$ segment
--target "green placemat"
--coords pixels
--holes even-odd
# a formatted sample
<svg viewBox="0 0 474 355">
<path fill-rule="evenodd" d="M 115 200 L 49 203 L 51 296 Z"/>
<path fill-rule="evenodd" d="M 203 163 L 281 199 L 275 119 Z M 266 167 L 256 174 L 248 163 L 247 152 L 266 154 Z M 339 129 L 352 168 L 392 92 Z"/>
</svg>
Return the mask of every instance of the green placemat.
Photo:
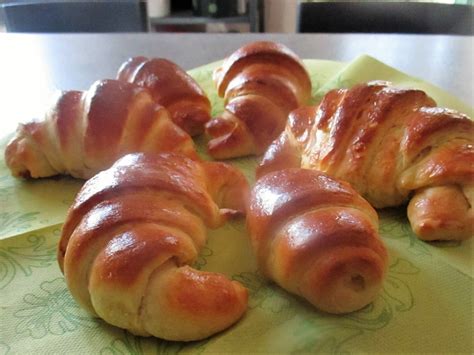
<svg viewBox="0 0 474 355">
<path fill-rule="evenodd" d="M 11 178 L 2 160 L 0 164 L 0 240 L 0 287 L 1 303 L 0 354 L 50 353 L 111 354 L 242 353 L 308 353 L 413 352 L 438 353 L 473 352 L 473 321 L 472 242 L 430 244 L 419 241 L 411 231 L 403 208 L 380 211 L 381 233 L 389 250 L 390 266 L 384 289 L 375 302 L 362 310 L 345 316 L 333 316 L 316 311 L 304 301 L 287 293 L 259 276 L 243 222 L 233 222 L 210 233 L 208 245 L 202 252 L 195 267 L 205 270 L 222 272 L 247 286 L 250 292 L 249 308 L 244 318 L 230 329 L 200 342 L 190 343 L 169 342 L 154 338 L 137 337 L 91 317 L 78 307 L 70 295 L 56 262 L 56 246 L 67 209 L 83 182 L 66 177 L 29 181 Z M 370 57 L 363 56 L 348 64 L 328 61 L 305 60 L 313 83 L 314 103 L 328 90 L 370 80 L 387 80 L 399 85 L 421 88 L 434 97 L 440 105 L 456 109 L 471 115 L 473 110 L 440 89 L 397 71 Z M 217 62 L 190 71 L 210 97 L 214 115 L 222 110 L 222 100 L 218 98 L 211 80 L 211 73 Z M 257 159 L 247 158 L 230 161 L 244 172 L 252 183 Z M 200 152 L 205 156 L 203 137 L 197 140 Z M 1 151 L 7 142 L 7 137 L 0 141 Z"/>
</svg>

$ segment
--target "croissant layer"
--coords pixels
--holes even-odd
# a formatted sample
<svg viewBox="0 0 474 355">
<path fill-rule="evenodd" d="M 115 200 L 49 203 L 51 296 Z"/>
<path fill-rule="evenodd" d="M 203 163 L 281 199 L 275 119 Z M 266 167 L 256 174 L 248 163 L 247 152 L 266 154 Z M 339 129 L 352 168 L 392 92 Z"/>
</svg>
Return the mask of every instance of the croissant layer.
<svg viewBox="0 0 474 355">
<path fill-rule="evenodd" d="M 452 110 L 436 107 L 434 100 L 420 90 L 395 88 L 384 81 L 357 85 L 350 89 L 331 90 L 318 106 L 299 108 L 291 113 L 284 131 L 269 147 L 257 171 L 257 177 L 273 171 L 293 167 L 301 167 L 323 171 L 337 178 L 347 181 L 376 208 L 396 206 L 409 202 L 408 217 L 415 233 L 422 239 L 430 240 L 441 239 L 467 239 L 473 235 L 474 218 L 472 193 L 474 177 L 474 124 L 470 118 Z"/>
<path fill-rule="evenodd" d="M 211 156 L 217 159 L 223 159 L 241 156 L 262 154 L 271 142 L 280 134 L 284 127 L 288 113 L 292 110 L 308 102 L 311 92 L 311 84 L 309 76 L 303 64 L 297 55 L 281 44 L 263 41 L 248 44 L 242 47 L 225 59 L 222 65 L 214 71 L 214 78 L 219 96 L 224 97 L 226 111 L 206 124 L 206 132 L 209 137 L 208 149 Z"/>
<path fill-rule="evenodd" d="M 110 168 L 96 175 L 86 182 L 69 210 L 58 247 L 58 261 L 72 295 L 83 308 L 113 325 L 126 329 L 135 334 L 145 336 L 151 335 L 170 340 L 190 341 L 207 337 L 232 325 L 244 314 L 247 303 L 247 289 L 220 274 L 196 270 L 191 267 L 206 242 L 206 229 L 219 227 L 229 218 L 244 213 L 248 197 L 248 184 L 240 172 L 228 164 L 196 161 L 175 153 L 150 154 L 136 153 L 124 156 Z"/>
<path fill-rule="evenodd" d="M 133 57 L 123 63 L 118 72 L 117 79 L 126 82 L 132 83 L 142 87 L 146 88 L 150 91 L 155 102 L 165 107 L 169 111 L 172 121 L 192 136 L 202 133 L 204 129 L 205 124 L 210 118 L 211 105 L 205 93 L 194 79 L 176 64 L 166 59 L 160 58 Z"/>
<path fill-rule="evenodd" d="M 320 172 L 305 169 L 293 168 L 270 173 L 258 180 L 252 191 L 247 218 L 247 223 L 253 247 L 262 273 L 290 292 L 304 298 L 320 310 L 332 313 L 346 313 L 360 309 L 374 300 L 382 286 L 387 264 L 387 252 L 378 234 L 378 220 L 376 212 L 361 196 L 346 183 L 334 179 Z"/>
<path fill-rule="evenodd" d="M 15 136 L 9 143 L 5 151 L 5 160 L 13 175 L 25 177 L 45 177 L 61 174 L 68 174 L 78 178 L 86 179 L 109 167 L 119 158 L 128 153 L 135 152 L 178 152 L 197 159 L 193 141 L 190 136 L 180 128 L 174 124 L 165 108 L 156 104 L 148 91 L 135 85 L 115 80 L 103 80 L 95 83 L 86 91 L 67 91 L 58 94 L 41 120 L 35 120 L 19 125 Z"/>
</svg>

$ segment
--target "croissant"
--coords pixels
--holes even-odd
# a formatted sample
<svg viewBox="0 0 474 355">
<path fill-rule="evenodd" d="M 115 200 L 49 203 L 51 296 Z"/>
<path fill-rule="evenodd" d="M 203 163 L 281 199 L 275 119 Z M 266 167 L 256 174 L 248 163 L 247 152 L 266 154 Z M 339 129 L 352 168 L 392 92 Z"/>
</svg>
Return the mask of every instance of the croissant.
<svg viewBox="0 0 474 355">
<path fill-rule="evenodd" d="M 126 329 L 137 335 L 146 336 L 150 335 L 169 340 L 191 341 L 207 337 L 228 327 L 238 320 L 245 311 L 247 303 L 247 290 L 240 284 L 216 273 L 198 271 L 190 266 L 196 259 L 199 251 L 206 241 L 206 227 L 215 228 L 223 224 L 229 217 L 244 212 L 248 198 L 248 185 L 242 174 L 230 165 L 212 162 L 199 162 L 174 153 L 151 154 L 135 153 L 121 158 L 111 168 L 96 175 L 85 183 L 69 210 L 58 247 L 58 261 L 72 295 L 82 307 L 113 325 Z"/>
<path fill-rule="evenodd" d="M 333 90 L 325 96 L 319 106 L 301 108 L 291 113 L 285 130 L 269 147 L 257 171 L 257 175 L 261 176 L 271 171 L 293 167 L 309 168 L 323 171 L 337 178 L 347 181 L 375 207 L 380 208 L 400 205 L 408 201 L 408 218 L 415 233 L 421 240 L 463 240 L 473 236 L 474 220 L 474 124 L 469 117 L 451 110 L 437 107 L 433 99 L 421 90 L 395 88 L 384 82 L 372 82 L 347 89 Z"/>
<path fill-rule="evenodd" d="M 35 120 L 19 125 L 15 136 L 8 144 L 5 151 L 5 161 L 14 176 L 31 177 L 45 177 L 61 174 L 69 174 L 75 177 L 85 179 L 89 178 L 98 172 L 111 166 L 115 160 L 127 153 L 139 151 L 144 152 L 155 152 L 168 151 L 179 152 L 197 159 L 193 141 L 189 135 L 172 122 L 166 109 L 155 103 L 147 90 L 135 85 L 114 80 L 96 81 L 87 91 L 64 91 L 57 95 L 42 120 Z"/>
<path fill-rule="evenodd" d="M 378 234 L 378 218 L 374 209 L 347 183 L 338 181 L 323 173 L 313 170 L 294 168 L 270 173 L 258 180 L 251 193 L 247 219 L 247 225 L 259 266 L 263 274 L 291 293 L 301 296 L 319 309 L 331 313 L 346 313 L 360 309 L 374 300 L 382 286 L 387 265 L 387 252 Z"/>
<path fill-rule="evenodd" d="M 204 131 L 204 124 L 210 120 L 211 105 L 206 95 L 194 79 L 178 66 L 174 63 L 168 60 L 160 58 L 149 59 L 144 57 L 134 57 L 123 63 L 118 72 L 117 79 L 127 82 L 133 83 L 149 89 L 155 101 L 166 108 L 169 112 L 173 121 L 192 136 L 200 134 Z"/>
<path fill-rule="evenodd" d="M 255 42 L 242 47 L 225 59 L 222 65 L 215 70 L 213 78 L 217 86 L 219 96 L 224 97 L 225 103 L 225 111 L 220 115 L 206 124 L 206 133 L 211 138 L 208 143 L 208 151 L 213 158 L 222 159 L 263 153 L 267 147 L 284 129 L 287 117 L 290 111 L 308 102 L 311 95 L 311 84 L 309 76 L 301 60 L 291 51 L 283 45 L 271 42 Z"/>
</svg>

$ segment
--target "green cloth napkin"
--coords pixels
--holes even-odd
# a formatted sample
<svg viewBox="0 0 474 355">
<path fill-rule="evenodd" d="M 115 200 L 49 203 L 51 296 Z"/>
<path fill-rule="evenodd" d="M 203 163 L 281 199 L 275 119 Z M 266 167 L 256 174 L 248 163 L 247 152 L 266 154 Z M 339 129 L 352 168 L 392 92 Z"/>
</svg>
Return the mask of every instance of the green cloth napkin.
<svg viewBox="0 0 474 355">
<path fill-rule="evenodd" d="M 472 240 L 466 242 L 426 243 L 419 241 L 410 229 L 404 208 L 380 210 L 381 234 L 389 250 L 390 266 L 384 288 L 374 303 L 357 312 L 342 316 L 327 315 L 314 309 L 302 299 L 289 294 L 264 278 L 258 273 L 243 221 L 236 221 L 209 233 L 209 240 L 195 265 L 199 269 L 222 272 L 245 285 L 250 290 L 249 307 L 245 317 L 228 330 L 199 342 L 185 343 L 138 337 L 90 316 L 77 305 L 70 295 L 56 261 L 56 246 L 67 210 L 83 182 L 66 177 L 29 181 L 12 178 L 2 159 L 0 166 L 0 289 L 1 300 L 0 354 L 48 353 L 89 354 L 265 353 L 359 353 L 416 352 L 437 353 L 473 353 L 473 293 Z M 435 98 L 439 105 L 456 109 L 472 116 L 472 109 L 440 89 L 389 67 L 368 56 L 363 56 L 348 64 L 318 60 L 304 61 L 312 78 L 314 103 L 318 101 L 328 89 L 351 86 L 356 83 L 371 80 L 386 80 L 402 86 L 421 88 Z M 215 115 L 223 109 L 222 99 L 218 98 L 210 76 L 217 62 L 189 71 L 209 95 Z M 258 159 L 244 158 L 230 161 L 244 172 L 251 183 Z M 197 139 L 199 150 L 205 157 L 203 137 Z M 8 137 L 0 141 L 2 153 Z"/>
</svg>

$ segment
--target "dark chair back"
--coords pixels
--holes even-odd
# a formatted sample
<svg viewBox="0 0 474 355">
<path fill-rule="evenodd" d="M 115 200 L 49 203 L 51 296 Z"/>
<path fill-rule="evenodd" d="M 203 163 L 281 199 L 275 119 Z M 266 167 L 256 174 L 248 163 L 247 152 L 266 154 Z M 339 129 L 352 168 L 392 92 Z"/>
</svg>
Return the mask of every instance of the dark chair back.
<svg viewBox="0 0 474 355">
<path fill-rule="evenodd" d="M 473 7 L 468 5 L 454 5 L 431 3 L 383 2 L 327 2 L 329 3 L 319 2 L 315 3 L 300 3 L 299 8 L 297 28 L 299 32 L 343 33 L 348 32 L 377 33 L 403 33 L 426 34 L 446 34 L 473 35 Z"/>
<path fill-rule="evenodd" d="M 148 30 L 148 23 L 146 9 L 146 3 L 138 0 L 80 1 L 53 1 L 49 0 L 23 1 L 8 1 L 3 4 L 7 32 L 144 32 Z"/>
</svg>

